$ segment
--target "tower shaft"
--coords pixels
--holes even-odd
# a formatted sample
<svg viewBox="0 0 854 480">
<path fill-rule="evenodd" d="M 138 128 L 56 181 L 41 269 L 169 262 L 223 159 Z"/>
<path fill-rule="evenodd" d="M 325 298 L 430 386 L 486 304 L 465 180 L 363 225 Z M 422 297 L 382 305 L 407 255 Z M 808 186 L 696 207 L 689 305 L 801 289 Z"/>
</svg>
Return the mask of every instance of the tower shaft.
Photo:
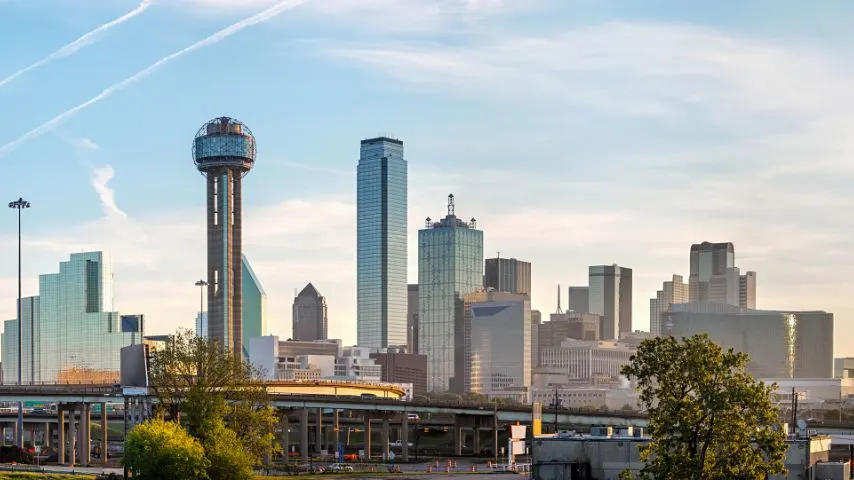
<svg viewBox="0 0 854 480">
<path fill-rule="evenodd" d="M 242 355 L 242 173 L 238 168 L 221 167 L 210 169 L 205 173 L 207 180 L 207 225 L 208 255 L 207 259 L 208 281 L 208 333 L 210 339 L 229 349 L 237 355 Z"/>
</svg>

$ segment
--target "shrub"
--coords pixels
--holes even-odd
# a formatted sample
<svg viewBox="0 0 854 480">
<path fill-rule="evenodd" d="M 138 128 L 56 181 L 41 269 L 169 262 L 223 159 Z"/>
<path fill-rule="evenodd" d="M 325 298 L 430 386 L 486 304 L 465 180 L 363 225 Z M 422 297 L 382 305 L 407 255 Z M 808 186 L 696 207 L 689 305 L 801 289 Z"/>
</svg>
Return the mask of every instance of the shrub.
<svg viewBox="0 0 854 480">
<path fill-rule="evenodd" d="M 210 463 L 205 456 L 205 452 L 201 444 L 187 433 L 181 426 L 173 422 L 165 422 L 159 419 L 155 419 L 136 426 L 129 434 L 126 443 L 123 464 L 134 473 L 134 478 L 144 480 L 209 480 L 207 472 Z"/>
</svg>

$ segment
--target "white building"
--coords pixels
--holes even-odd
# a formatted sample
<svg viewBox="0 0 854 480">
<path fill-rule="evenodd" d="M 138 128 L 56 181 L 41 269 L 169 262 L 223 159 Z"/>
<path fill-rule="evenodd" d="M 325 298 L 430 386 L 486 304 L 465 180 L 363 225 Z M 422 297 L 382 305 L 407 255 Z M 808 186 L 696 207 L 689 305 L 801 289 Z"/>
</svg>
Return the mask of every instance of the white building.
<svg viewBox="0 0 854 480">
<path fill-rule="evenodd" d="M 562 408 L 575 409 L 583 409 L 616 411 L 626 409 L 638 411 L 638 393 L 628 385 L 624 384 L 616 387 L 583 385 L 570 385 L 554 387 L 534 387 L 531 392 L 531 401 L 540 403 L 545 406 L 553 405 L 556 395 Z"/>
<path fill-rule="evenodd" d="M 381 381 L 382 376 L 382 367 L 376 363 L 375 359 L 371 358 L 370 355 L 375 349 L 357 346 L 343 347 L 341 356 L 336 360 L 335 375 L 338 377 L 345 377 L 357 379 Z"/>
<path fill-rule="evenodd" d="M 798 403 L 816 403 L 854 399 L 854 378 L 763 378 L 762 380 L 766 385 L 777 384 L 773 395 L 776 400 L 783 402 L 791 401 L 793 388 L 798 396 Z"/>
<path fill-rule="evenodd" d="M 618 377 L 622 367 L 630 363 L 630 357 L 636 352 L 635 348 L 623 343 L 612 341 L 584 341 L 572 339 L 563 340 L 560 348 L 541 349 L 540 354 L 541 371 L 561 374 L 565 375 L 566 381 L 577 380 L 593 380 L 599 377 Z"/>
</svg>

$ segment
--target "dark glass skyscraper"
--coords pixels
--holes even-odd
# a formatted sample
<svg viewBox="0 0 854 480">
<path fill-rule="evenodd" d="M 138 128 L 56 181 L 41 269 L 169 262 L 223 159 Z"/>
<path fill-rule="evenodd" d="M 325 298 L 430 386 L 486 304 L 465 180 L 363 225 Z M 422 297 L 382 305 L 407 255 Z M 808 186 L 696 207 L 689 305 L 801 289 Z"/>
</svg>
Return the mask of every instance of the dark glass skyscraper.
<svg viewBox="0 0 854 480">
<path fill-rule="evenodd" d="M 293 327 L 292 340 L 297 341 L 310 341 L 327 339 L 327 331 L 328 317 L 327 304 L 324 298 L 310 282 L 303 289 L 294 299 L 293 308 Z"/>
<path fill-rule="evenodd" d="M 508 292 L 523 295 L 527 295 L 530 300 L 531 290 L 531 263 L 511 258 L 498 258 L 485 259 L 484 287 L 504 292 Z"/>
<path fill-rule="evenodd" d="M 381 348 L 406 345 L 407 339 L 407 163 L 403 156 L 403 141 L 385 137 L 362 140 L 357 173 L 357 341 L 360 346 Z"/>
</svg>

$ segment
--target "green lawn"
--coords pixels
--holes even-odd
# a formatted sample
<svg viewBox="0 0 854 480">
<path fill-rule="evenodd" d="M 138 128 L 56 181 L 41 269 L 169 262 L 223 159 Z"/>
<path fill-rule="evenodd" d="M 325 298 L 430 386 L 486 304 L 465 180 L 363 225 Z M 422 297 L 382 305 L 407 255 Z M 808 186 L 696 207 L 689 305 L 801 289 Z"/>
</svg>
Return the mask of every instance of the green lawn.
<svg viewBox="0 0 854 480">
<path fill-rule="evenodd" d="M 0 472 L 0 480 L 92 480 L 94 476 L 81 475 L 61 474 L 28 473 L 4 472 Z"/>
</svg>

